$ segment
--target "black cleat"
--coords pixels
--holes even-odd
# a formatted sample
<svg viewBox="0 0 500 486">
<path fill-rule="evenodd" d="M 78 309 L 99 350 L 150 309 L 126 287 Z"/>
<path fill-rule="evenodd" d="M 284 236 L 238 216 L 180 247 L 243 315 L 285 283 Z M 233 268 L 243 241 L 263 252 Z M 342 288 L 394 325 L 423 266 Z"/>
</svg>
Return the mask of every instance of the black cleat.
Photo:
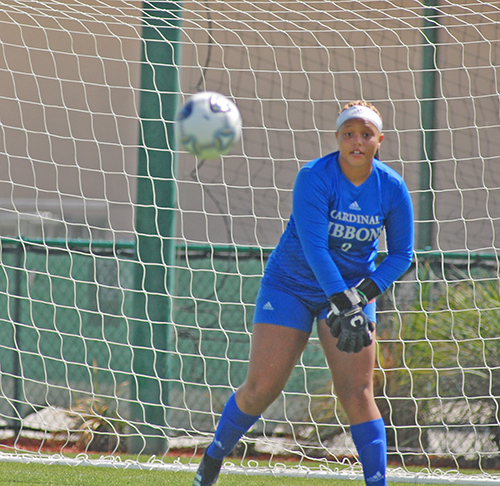
<svg viewBox="0 0 500 486">
<path fill-rule="evenodd" d="M 212 486 L 216 484 L 222 465 L 223 460 L 216 460 L 209 456 L 205 452 L 198 469 L 195 475 L 194 481 L 192 486 Z"/>
</svg>

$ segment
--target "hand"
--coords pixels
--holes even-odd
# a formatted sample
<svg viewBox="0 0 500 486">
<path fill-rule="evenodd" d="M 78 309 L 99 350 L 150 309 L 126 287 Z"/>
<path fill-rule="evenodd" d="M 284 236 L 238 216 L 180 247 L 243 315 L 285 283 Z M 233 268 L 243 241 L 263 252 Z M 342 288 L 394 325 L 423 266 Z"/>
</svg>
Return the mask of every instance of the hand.
<svg viewBox="0 0 500 486">
<path fill-rule="evenodd" d="M 330 328 L 331 333 L 334 337 L 338 338 L 337 347 L 341 351 L 349 353 L 358 353 L 365 347 L 370 345 L 373 340 L 372 333 L 374 330 L 374 325 L 366 315 L 360 306 L 356 305 L 350 309 L 343 311 L 337 316 L 331 310 L 326 321 Z"/>
<path fill-rule="evenodd" d="M 332 335 L 338 339 L 337 347 L 342 351 L 349 353 L 353 352 L 356 353 L 360 352 L 365 346 L 369 346 L 372 342 L 372 333 L 374 330 L 374 325 L 363 311 L 362 309 L 366 304 L 359 294 L 355 289 L 349 289 L 338 294 L 334 294 L 330 297 L 331 309 L 326 318 L 326 322 L 330 329 Z"/>
</svg>

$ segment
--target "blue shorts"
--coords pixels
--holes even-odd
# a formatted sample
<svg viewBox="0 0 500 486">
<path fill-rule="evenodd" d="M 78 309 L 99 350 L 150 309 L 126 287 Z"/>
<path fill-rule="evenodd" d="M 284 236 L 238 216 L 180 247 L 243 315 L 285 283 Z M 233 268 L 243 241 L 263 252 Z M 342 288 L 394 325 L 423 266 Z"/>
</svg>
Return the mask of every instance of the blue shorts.
<svg viewBox="0 0 500 486">
<path fill-rule="evenodd" d="M 325 319 L 330 308 L 328 300 L 324 299 L 306 299 L 300 292 L 294 293 L 288 289 L 282 287 L 261 283 L 256 302 L 253 323 L 265 323 L 285 326 L 311 333 L 314 320 Z M 365 314 L 374 322 L 376 321 L 376 309 L 375 300 L 372 300 L 364 309 Z"/>
</svg>

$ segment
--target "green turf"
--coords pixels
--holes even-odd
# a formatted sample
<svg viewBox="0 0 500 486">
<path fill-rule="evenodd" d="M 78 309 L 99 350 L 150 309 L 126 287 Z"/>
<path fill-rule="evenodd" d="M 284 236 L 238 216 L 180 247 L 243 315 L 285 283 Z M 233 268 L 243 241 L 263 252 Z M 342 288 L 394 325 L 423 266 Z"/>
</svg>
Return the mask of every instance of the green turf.
<svg viewBox="0 0 500 486">
<path fill-rule="evenodd" d="M 50 485 L 59 486 L 153 486 L 157 485 L 168 486 L 192 486 L 194 473 L 151 470 L 128 469 L 108 467 L 53 465 L 34 463 L 0 462 L 0 486 L 8 485 L 19 486 L 27 485 L 40 486 Z M 357 480 L 347 480 L 312 478 L 297 478 L 249 475 L 221 474 L 217 486 L 364 486 L 364 482 Z M 414 483 L 404 483 L 392 483 L 400 486 L 414 486 Z"/>
<path fill-rule="evenodd" d="M 44 464 L 28 464 L 1 462 L 0 467 L 0 485 L 29 485 L 40 486 L 44 485 L 65 486 L 152 486 L 156 485 L 169 486 L 191 486 L 193 481 L 194 473 L 147 470 L 118 469 L 105 467 L 48 465 Z M 216 486 L 316 486 L 325 486 L 325 479 L 288 478 L 265 476 L 251 476 L 222 474 Z M 344 481 L 328 480 L 328 486 L 362 486 L 362 481 Z"/>
</svg>

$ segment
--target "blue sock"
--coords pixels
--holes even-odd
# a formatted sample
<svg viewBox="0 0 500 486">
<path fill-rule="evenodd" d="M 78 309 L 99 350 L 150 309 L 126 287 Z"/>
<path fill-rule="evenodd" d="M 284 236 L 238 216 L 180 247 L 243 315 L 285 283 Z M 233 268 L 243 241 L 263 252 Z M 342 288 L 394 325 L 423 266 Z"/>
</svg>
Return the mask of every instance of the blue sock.
<svg viewBox="0 0 500 486">
<path fill-rule="evenodd" d="M 254 416 L 248 415 L 239 410 L 235 398 L 234 392 L 229 399 L 225 406 L 212 442 L 206 451 L 209 456 L 217 460 L 221 460 L 232 451 L 243 434 L 248 431 L 253 424 L 258 420 L 259 416 Z"/>
<path fill-rule="evenodd" d="M 381 418 L 376 420 L 354 425 L 350 427 L 352 437 L 358 451 L 359 456 L 363 469 L 365 483 L 370 486 L 386 486 L 387 444 L 385 427 L 383 419 Z"/>
</svg>

